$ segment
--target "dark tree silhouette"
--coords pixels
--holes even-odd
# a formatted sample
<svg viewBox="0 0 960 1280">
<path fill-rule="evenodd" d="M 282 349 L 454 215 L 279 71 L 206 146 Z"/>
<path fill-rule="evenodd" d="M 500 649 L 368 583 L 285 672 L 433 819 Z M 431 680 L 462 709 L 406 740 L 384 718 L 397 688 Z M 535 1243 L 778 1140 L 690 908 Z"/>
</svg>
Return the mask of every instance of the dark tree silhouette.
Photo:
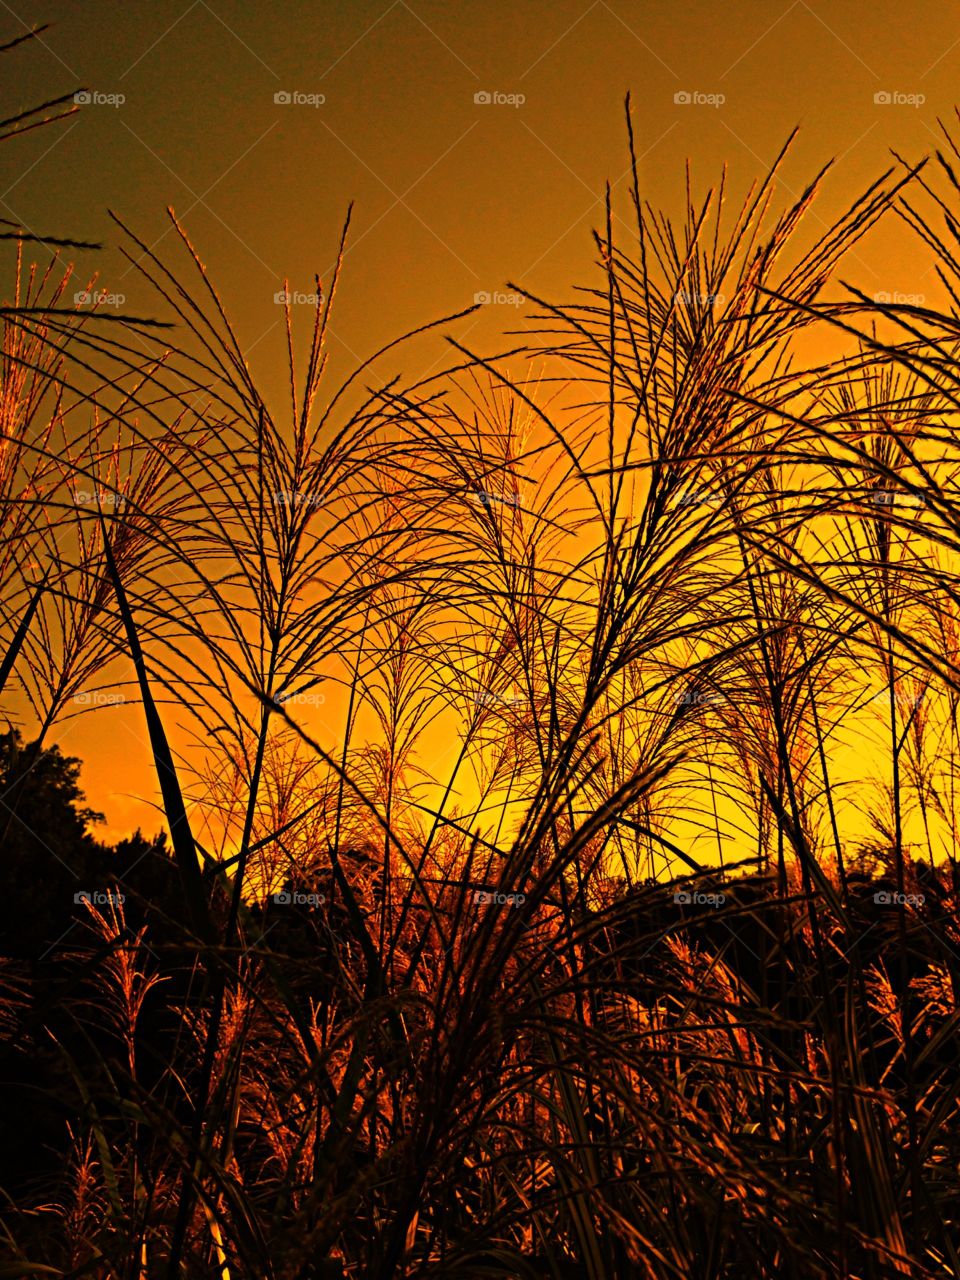
<svg viewBox="0 0 960 1280">
<path fill-rule="evenodd" d="M 58 747 L 40 748 L 35 742 L 24 746 L 17 730 L 0 735 L 0 864 L 4 887 L 0 909 L 0 955 L 37 960 L 60 940 L 77 918 L 74 894 L 102 885 L 109 868 L 109 852 L 91 836 L 89 828 L 103 816 L 84 806 L 84 795 L 79 784 L 80 760 L 62 755 Z"/>
</svg>

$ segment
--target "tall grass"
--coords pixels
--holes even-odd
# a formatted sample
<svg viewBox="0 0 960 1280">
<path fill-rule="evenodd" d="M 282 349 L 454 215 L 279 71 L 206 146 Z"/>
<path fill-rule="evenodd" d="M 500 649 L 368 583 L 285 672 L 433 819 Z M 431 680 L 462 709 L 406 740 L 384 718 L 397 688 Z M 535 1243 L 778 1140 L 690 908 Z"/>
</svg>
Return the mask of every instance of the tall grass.
<svg viewBox="0 0 960 1280">
<path fill-rule="evenodd" d="M 7 1018 L 49 1052 L 69 1116 L 62 1177 L 6 1207 L 7 1275 L 357 1277 L 848 1277 L 957 1275 L 956 918 L 957 604 L 953 249 L 917 202 L 933 200 L 954 240 L 952 163 L 942 155 L 939 185 L 917 167 L 886 173 L 822 234 L 808 228 L 820 177 L 785 211 L 774 200 L 779 161 L 727 219 L 723 183 L 672 224 L 642 199 L 634 161 L 629 239 L 615 239 L 613 207 L 595 237 L 594 284 L 559 304 L 527 294 L 533 315 L 507 351 L 476 353 L 452 341 L 444 372 L 413 384 L 378 376 L 384 351 L 330 388 L 324 355 L 340 264 L 324 287 L 301 363 L 288 307 L 289 405 L 270 405 L 189 236 L 170 214 L 180 259 L 164 261 L 121 222 L 130 262 L 155 289 L 174 344 L 137 319 L 82 327 L 56 303 L 11 309 L 2 446 L 10 449 L 10 554 L 58 566 L 23 628 L 37 573 L 3 590 L 13 675 L 31 700 L 42 738 L 81 690 L 135 676 L 170 836 L 161 894 L 141 863 L 116 868 L 123 908 L 78 907 L 82 926 L 32 974 L 32 1006 L 11 969 Z M 939 253 L 945 309 L 881 306 L 842 284 L 844 256 L 880 219 L 900 215 Z"/>
</svg>

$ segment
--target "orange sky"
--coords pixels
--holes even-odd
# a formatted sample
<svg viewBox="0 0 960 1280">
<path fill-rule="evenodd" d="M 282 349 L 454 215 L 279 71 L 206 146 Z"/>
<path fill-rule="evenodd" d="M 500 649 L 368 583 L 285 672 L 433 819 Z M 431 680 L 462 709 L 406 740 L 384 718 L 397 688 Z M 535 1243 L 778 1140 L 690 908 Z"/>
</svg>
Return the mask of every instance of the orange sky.
<svg viewBox="0 0 960 1280">
<path fill-rule="evenodd" d="M 558 301 L 590 276 L 590 227 L 599 223 L 604 180 L 625 188 L 624 93 L 633 90 L 644 193 L 655 205 L 678 209 L 686 157 L 704 186 L 729 162 L 734 196 L 769 163 L 795 123 L 803 130 L 784 174 L 784 198 L 797 192 L 831 155 L 842 158 L 821 205 L 824 222 L 890 164 L 890 147 L 913 160 L 936 145 L 936 118 L 952 112 L 960 66 L 960 10 L 956 4 L 890 0 L 708 0 L 505 2 L 501 0 L 354 0 L 350 3 L 227 3 L 223 0 L 51 0 L 42 4 L 13 0 L 0 11 L 0 33 L 7 40 L 39 20 L 55 24 L 39 43 L 7 56 L 1 104 L 10 116 L 17 108 L 82 86 L 103 97 L 68 121 L 4 145 L 0 168 L 0 215 L 36 231 L 104 241 L 106 252 L 80 256 L 80 278 L 100 268 L 104 286 L 126 298 L 124 309 L 150 314 L 150 297 L 119 256 L 106 209 L 113 208 L 159 251 L 174 249 L 162 211 L 173 204 L 221 290 L 254 369 L 285 403 L 282 310 L 272 299 L 287 275 L 294 291 L 311 292 L 313 272 L 328 273 L 346 205 L 355 199 L 354 232 L 335 318 L 333 356 L 341 371 L 398 333 L 501 289 L 509 278 Z M 151 776 L 139 708 L 111 709 L 61 726 L 55 734 L 66 750 L 100 763 L 85 772 L 90 802 L 107 811 L 113 832 L 160 825 L 143 802 L 125 799 Z M 866 293 L 932 293 L 930 262 L 893 223 L 859 250 L 848 271 Z M 522 309 L 496 303 L 456 326 L 456 335 L 481 349 L 517 321 Z M 404 370 L 416 377 L 444 357 L 440 343 L 418 346 Z M 274 101 L 277 93 L 325 99 L 322 104 Z M 475 103 L 479 92 L 514 100 Z M 877 103 L 877 93 L 913 100 Z M 714 101 L 674 101 L 679 93 Z"/>
</svg>

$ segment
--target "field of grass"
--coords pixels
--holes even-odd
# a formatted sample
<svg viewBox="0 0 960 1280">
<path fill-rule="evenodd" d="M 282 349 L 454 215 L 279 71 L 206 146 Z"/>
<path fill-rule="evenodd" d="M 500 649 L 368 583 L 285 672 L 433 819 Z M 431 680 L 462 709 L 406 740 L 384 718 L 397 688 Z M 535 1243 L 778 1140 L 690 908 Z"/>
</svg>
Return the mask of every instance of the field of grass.
<svg viewBox="0 0 960 1280">
<path fill-rule="evenodd" d="M 325 369 L 331 309 L 350 272 L 323 281 L 305 349 L 288 308 L 289 401 L 269 404 L 186 230 L 174 221 L 163 257 L 120 223 L 129 259 L 157 293 L 149 317 L 70 306 L 69 246 L 8 229 L 12 266 L 0 311 L 0 686 L 24 729 L 0 742 L 7 903 L 0 946 L 4 1152 L 0 1159 L 0 1277 L 177 1278 L 664 1278 L 960 1277 L 960 882 L 957 865 L 960 740 L 959 131 L 951 122 L 922 168 L 892 167 L 830 227 L 810 215 L 820 180 L 782 207 L 773 168 L 743 197 L 689 189 L 686 217 L 668 222 L 646 198 L 634 163 L 631 199 L 597 230 L 587 284 L 559 303 L 526 294 L 525 323 L 494 352 L 449 343 L 446 366 L 420 382 L 379 376 L 381 352 L 336 386 Z M 56 725 L 134 701 L 157 766 L 142 794 L 162 797 L 164 838 L 97 845 L 72 771 L 50 746 Z M 936 263 L 942 296 L 936 306 L 875 300 L 858 289 L 850 252 L 880 219 L 899 220 Z M 11 134 L 71 107 L 66 99 L 3 124 Z"/>
</svg>

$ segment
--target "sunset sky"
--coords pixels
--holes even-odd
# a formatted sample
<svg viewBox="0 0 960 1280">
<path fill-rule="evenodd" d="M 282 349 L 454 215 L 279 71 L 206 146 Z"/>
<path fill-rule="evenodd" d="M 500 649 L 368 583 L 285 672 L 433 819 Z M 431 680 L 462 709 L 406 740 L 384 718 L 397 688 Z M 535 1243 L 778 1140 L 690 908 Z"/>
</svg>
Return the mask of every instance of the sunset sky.
<svg viewBox="0 0 960 1280">
<path fill-rule="evenodd" d="M 797 194 L 828 159 L 839 159 L 808 230 L 811 237 L 892 163 L 891 149 L 914 161 L 938 145 L 937 118 L 951 115 L 960 77 L 960 10 L 956 4 L 883 0 L 775 0 L 507 3 L 501 0 L 251 3 L 163 0 L 148 4 L 54 1 L 0 5 L 0 32 L 7 41 L 41 20 L 53 24 L 40 40 L 17 53 L 16 76 L 0 89 L 5 113 L 83 87 L 92 99 L 76 117 L 8 144 L 2 156 L 0 215 L 37 232 L 104 242 L 106 252 L 79 255 L 77 287 L 95 270 L 126 311 L 150 315 L 156 304 L 116 250 L 119 237 L 106 212 L 114 209 L 156 252 L 175 250 L 163 209 L 173 205 L 225 299 L 253 368 L 279 397 L 284 396 L 283 310 L 273 301 L 286 276 L 294 293 L 312 293 L 314 272 L 328 278 L 347 204 L 355 200 L 353 230 L 333 326 L 333 369 L 343 371 L 396 335 L 490 294 L 494 302 L 452 328 L 459 340 L 485 350 L 517 322 L 520 309 L 501 299 L 510 279 L 545 297 L 568 300 L 573 283 L 589 281 L 593 252 L 589 231 L 601 222 L 604 181 L 626 200 L 625 93 L 632 90 L 644 197 L 673 213 L 681 206 L 685 160 L 704 190 L 728 164 L 733 199 L 766 170 L 795 124 L 802 131 L 784 171 L 783 200 Z M 138 707 L 59 723 L 54 735 L 65 751 L 84 757 L 89 801 L 108 814 L 110 833 L 160 825 L 140 799 L 150 766 Z M 867 293 L 930 295 L 935 285 L 929 257 L 893 221 L 857 250 L 846 272 Z M 444 346 L 433 340 L 383 370 L 415 376 L 442 365 Z"/>
</svg>

